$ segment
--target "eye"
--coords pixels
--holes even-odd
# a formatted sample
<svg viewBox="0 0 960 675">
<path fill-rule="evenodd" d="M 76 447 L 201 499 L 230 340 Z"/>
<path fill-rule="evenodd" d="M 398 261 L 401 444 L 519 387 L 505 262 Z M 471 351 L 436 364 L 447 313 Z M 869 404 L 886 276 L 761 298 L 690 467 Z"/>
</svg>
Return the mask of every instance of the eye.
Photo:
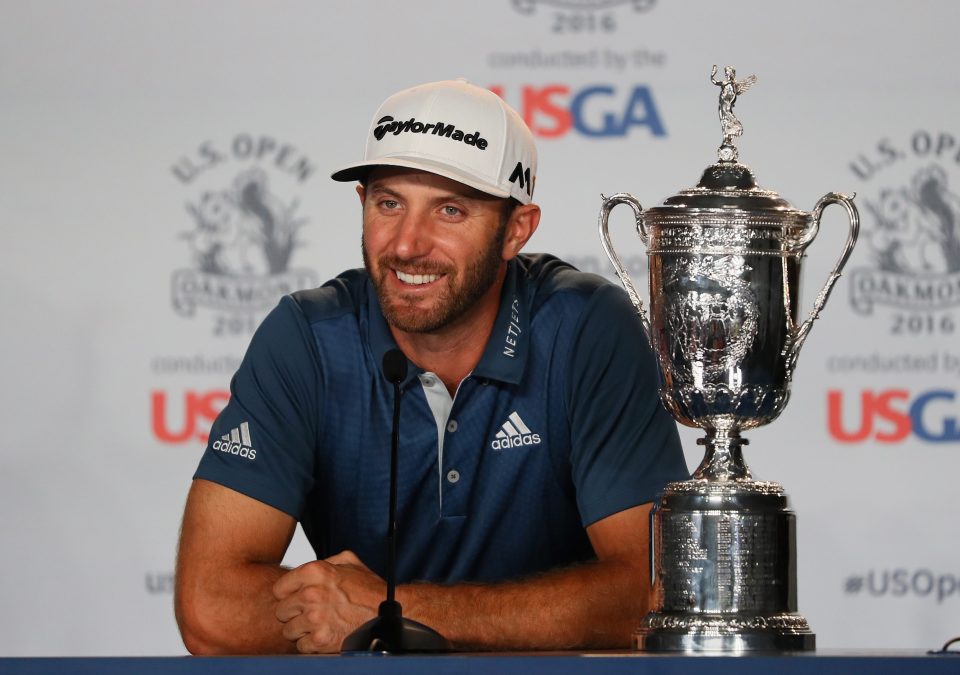
<svg viewBox="0 0 960 675">
<path fill-rule="evenodd" d="M 391 199 L 386 199 L 379 202 L 380 207 L 387 210 L 393 210 L 399 207 L 399 202 L 395 200 Z"/>
<path fill-rule="evenodd" d="M 457 217 L 462 215 L 463 211 L 459 208 L 455 206 L 451 205 L 446 205 L 442 207 L 442 212 L 444 216 L 451 217 Z"/>
</svg>

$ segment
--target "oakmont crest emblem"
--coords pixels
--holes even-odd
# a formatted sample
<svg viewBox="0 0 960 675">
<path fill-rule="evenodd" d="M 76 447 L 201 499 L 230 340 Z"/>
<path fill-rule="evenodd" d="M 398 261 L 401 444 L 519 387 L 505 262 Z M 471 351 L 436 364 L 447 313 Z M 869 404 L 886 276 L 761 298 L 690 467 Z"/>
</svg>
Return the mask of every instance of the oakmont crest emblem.
<svg viewBox="0 0 960 675">
<path fill-rule="evenodd" d="M 858 314 L 872 315 L 877 307 L 886 306 L 901 318 L 894 318 L 893 332 L 903 332 L 896 327 L 898 323 L 921 320 L 930 329 L 922 332 L 936 332 L 936 326 L 945 319 L 952 326 L 952 316 L 942 314 L 960 304 L 960 171 L 956 170 L 960 147 L 952 134 L 919 131 L 898 143 L 886 138 L 879 142 L 873 152 L 861 154 L 850 165 L 852 172 L 867 184 L 863 189 L 864 245 L 873 267 L 853 269 L 851 275 L 851 305 Z"/>
<path fill-rule="evenodd" d="M 268 137 L 239 134 L 229 144 L 203 143 L 194 155 L 181 158 L 173 167 L 173 174 L 183 183 L 195 189 L 185 204 L 188 229 L 179 233 L 192 267 L 175 270 L 172 279 L 172 306 L 179 315 L 193 318 L 201 309 L 213 315 L 214 333 L 218 335 L 247 334 L 253 330 L 265 314 L 286 293 L 317 285 L 317 275 L 313 270 L 292 268 L 295 251 L 304 243 L 300 233 L 309 220 L 299 213 L 299 200 L 288 193 L 313 175 L 314 165 L 291 146 L 280 144 Z"/>
</svg>

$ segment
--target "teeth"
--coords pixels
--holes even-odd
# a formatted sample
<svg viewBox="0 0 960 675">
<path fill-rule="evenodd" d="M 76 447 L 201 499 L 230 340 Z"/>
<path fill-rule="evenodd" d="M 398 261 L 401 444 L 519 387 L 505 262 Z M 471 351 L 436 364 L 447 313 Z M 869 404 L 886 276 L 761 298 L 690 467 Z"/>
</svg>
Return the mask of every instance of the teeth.
<svg viewBox="0 0 960 675">
<path fill-rule="evenodd" d="M 396 270 L 396 274 L 399 280 L 405 283 L 415 285 L 420 285 L 432 282 L 439 279 L 440 275 L 430 274 L 425 275 L 419 274 L 409 274 Z"/>
</svg>

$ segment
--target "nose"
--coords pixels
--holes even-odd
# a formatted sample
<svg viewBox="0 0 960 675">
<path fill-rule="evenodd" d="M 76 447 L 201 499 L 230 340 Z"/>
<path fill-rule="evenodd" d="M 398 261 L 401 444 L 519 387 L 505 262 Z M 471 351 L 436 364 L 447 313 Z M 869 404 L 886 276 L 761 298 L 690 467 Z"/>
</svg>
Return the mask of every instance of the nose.
<svg viewBox="0 0 960 675">
<path fill-rule="evenodd" d="M 418 211 L 410 210 L 398 219 L 393 239 L 394 252 L 399 258 L 408 260 L 417 258 L 426 255 L 431 247 L 431 226 L 428 216 Z"/>
</svg>

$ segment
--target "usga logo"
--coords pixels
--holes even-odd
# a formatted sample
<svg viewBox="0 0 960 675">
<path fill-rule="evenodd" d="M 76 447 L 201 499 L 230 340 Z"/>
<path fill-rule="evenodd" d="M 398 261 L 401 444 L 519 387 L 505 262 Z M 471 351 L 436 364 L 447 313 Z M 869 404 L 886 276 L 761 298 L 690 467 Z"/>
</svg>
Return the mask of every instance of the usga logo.
<svg viewBox="0 0 960 675">
<path fill-rule="evenodd" d="M 524 423 L 516 410 L 508 416 L 508 420 L 503 423 L 491 444 L 491 448 L 495 450 L 500 450 L 524 446 L 537 445 L 541 443 L 541 439 L 540 435 L 531 431 Z"/>
<path fill-rule="evenodd" d="M 575 90 L 565 84 L 546 84 L 542 85 L 523 85 L 519 91 L 507 91 L 503 86 L 495 85 L 489 88 L 512 104 L 521 115 L 534 135 L 544 138 L 556 138 L 566 136 L 572 130 L 587 137 L 622 137 L 633 131 L 645 131 L 654 137 L 665 137 L 667 132 L 650 86 L 640 84 L 624 89 L 611 84 L 599 84 L 587 85 Z"/>
<path fill-rule="evenodd" d="M 230 398 L 230 392 L 226 390 L 201 391 L 189 390 L 183 393 L 182 397 L 170 394 L 164 390 L 154 390 L 151 394 L 151 405 L 152 429 L 155 438 L 163 443 L 178 444 L 200 441 L 207 442 L 211 424 Z M 182 400 L 182 413 L 179 408 L 178 401 Z M 171 405 L 178 409 L 170 411 Z"/>
<path fill-rule="evenodd" d="M 951 390 L 933 390 L 916 393 L 900 389 L 880 390 L 882 391 L 865 390 L 858 393 L 840 390 L 831 390 L 827 392 L 828 420 L 828 431 L 832 438 L 842 443 L 854 443 L 874 441 L 884 443 L 900 443 L 912 434 L 921 440 L 933 443 L 960 443 L 960 428 L 956 411 L 956 392 Z M 849 419 L 845 418 L 845 408 L 849 408 Z"/>
</svg>

